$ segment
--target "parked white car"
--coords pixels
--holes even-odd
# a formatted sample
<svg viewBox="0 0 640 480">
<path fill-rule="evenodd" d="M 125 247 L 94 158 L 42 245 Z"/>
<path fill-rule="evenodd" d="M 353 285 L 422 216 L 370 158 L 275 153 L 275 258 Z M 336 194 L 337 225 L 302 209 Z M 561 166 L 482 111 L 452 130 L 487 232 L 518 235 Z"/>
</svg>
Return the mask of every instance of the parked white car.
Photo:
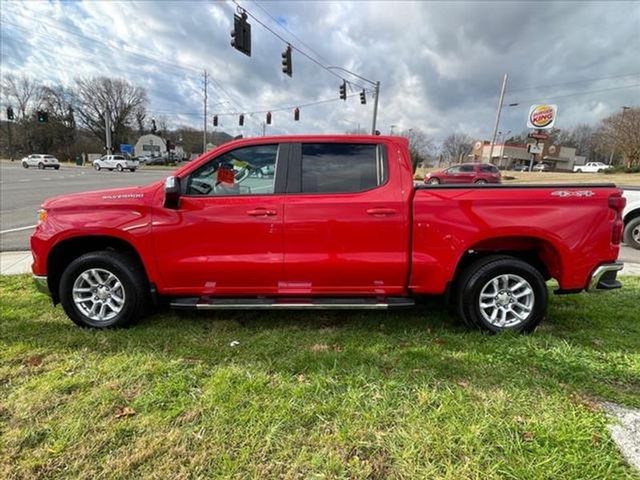
<svg viewBox="0 0 640 480">
<path fill-rule="evenodd" d="M 93 163 L 95 170 L 99 171 L 102 169 L 107 169 L 111 171 L 115 169 L 118 171 L 129 170 L 133 173 L 139 166 L 139 162 L 135 160 L 131 160 L 121 155 L 106 155 L 96 160 Z"/>
<path fill-rule="evenodd" d="M 623 212 L 624 230 L 624 239 L 625 243 L 634 248 L 640 250 L 640 188 L 635 189 L 625 188 L 624 193 L 627 203 Z"/>
<path fill-rule="evenodd" d="M 38 169 L 53 168 L 57 170 L 60 168 L 60 163 L 57 158 L 51 155 L 41 154 L 33 154 L 23 158 L 21 161 L 24 168 L 37 167 Z"/>
<path fill-rule="evenodd" d="M 579 173 L 598 173 L 603 172 L 608 169 L 612 167 L 601 162 L 589 162 L 583 165 L 575 165 L 572 171 Z"/>
</svg>

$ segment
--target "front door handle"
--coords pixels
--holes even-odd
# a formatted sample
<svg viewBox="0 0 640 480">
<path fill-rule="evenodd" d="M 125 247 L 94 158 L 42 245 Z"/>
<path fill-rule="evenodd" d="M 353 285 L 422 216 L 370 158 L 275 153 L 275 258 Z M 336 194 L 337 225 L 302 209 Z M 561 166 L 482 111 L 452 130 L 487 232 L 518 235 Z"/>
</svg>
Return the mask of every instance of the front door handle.
<svg viewBox="0 0 640 480">
<path fill-rule="evenodd" d="M 257 208 L 255 209 L 249 210 L 245 213 L 250 216 L 274 216 L 278 213 L 274 210 L 273 210 L 262 208 Z"/>
<path fill-rule="evenodd" d="M 396 210 L 391 208 L 386 208 L 379 207 L 375 208 L 371 208 L 366 210 L 366 213 L 370 215 L 377 216 L 385 216 L 394 215 L 398 212 Z"/>
</svg>

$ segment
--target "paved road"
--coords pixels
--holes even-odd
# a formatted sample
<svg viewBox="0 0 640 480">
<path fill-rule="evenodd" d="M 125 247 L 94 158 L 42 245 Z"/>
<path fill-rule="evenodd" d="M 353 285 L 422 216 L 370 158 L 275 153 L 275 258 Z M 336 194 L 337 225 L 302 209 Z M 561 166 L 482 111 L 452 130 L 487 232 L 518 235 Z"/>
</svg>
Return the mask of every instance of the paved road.
<svg viewBox="0 0 640 480">
<path fill-rule="evenodd" d="M 166 170 L 150 170 L 140 169 L 134 173 L 122 172 L 95 171 L 85 167 L 62 166 L 59 171 L 51 170 L 23 169 L 19 163 L 0 162 L 0 232 L 35 225 L 35 213 L 44 199 L 57 195 L 93 190 L 128 186 L 145 185 L 166 177 L 171 173 Z M 0 234 L 0 251 L 16 251 L 29 249 L 29 239 L 32 229 Z M 625 262 L 640 263 L 640 251 L 623 246 L 620 257 Z"/>
<path fill-rule="evenodd" d="M 40 170 L 32 168 L 23 169 L 18 162 L 11 163 L 2 161 L 0 165 L 0 231 L 12 230 L 36 224 L 36 212 L 45 199 L 58 195 L 86 191 L 130 186 L 145 185 L 169 176 L 170 171 L 152 169 L 146 170 L 142 168 L 133 173 L 126 171 L 122 172 L 96 171 L 88 167 L 63 166 L 58 170 Z M 33 229 L 24 230 L 0 234 L 0 251 L 23 250 L 29 249 L 29 238 Z"/>
</svg>

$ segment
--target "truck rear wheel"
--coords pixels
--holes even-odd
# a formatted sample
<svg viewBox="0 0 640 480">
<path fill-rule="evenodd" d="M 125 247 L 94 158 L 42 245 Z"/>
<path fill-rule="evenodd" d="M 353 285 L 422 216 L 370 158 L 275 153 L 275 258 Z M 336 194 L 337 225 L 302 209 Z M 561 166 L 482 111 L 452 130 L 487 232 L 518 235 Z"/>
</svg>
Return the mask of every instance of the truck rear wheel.
<svg viewBox="0 0 640 480">
<path fill-rule="evenodd" d="M 514 257 L 498 255 L 482 258 L 466 269 L 458 285 L 458 313 L 467 324 L 494 333 L 511 330 L 522 332 L 532 332 L 545 317 L 547 306 L 547 290 L 545 282 L 539 271 L 529 264 Z"/>
<path fill-rule="evenodd" d="M 145 291 L 146 279 L 140 268 L 133 259 L 120 253 L 111 251 L 98 251 L 85 254 L 72 261 L 61 276 L 59 294 L 61 303 L 66 313 L 72 321 L 82 327 L 101 328 L 123 327 L 132 323 L 143 315 L 145 304 Z"/>
</svg>

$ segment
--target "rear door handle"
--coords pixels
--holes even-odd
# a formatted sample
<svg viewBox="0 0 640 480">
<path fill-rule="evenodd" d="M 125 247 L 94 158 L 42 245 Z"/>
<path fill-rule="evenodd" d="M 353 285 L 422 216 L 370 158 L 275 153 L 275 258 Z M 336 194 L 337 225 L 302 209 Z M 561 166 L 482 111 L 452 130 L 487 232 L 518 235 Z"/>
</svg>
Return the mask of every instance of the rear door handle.
<svg viewBox="0 0 640 480">
<path fill-rule="evenodd" d="M 384 216 L 393 215 L 397 213 L 395 209 L 378 207 L 379 208 L 371 208 L 366 210 L 366 213 L 370 215 L 377 216 Z"/>
<path fill-rule="evenodd" d="M 273 210 L 262 208 L 257 208 L 255 209 L 249 210 L 245 213 L 250 216 L 274 216 L 278 213 L 274 210 Z"/>
</svg>

